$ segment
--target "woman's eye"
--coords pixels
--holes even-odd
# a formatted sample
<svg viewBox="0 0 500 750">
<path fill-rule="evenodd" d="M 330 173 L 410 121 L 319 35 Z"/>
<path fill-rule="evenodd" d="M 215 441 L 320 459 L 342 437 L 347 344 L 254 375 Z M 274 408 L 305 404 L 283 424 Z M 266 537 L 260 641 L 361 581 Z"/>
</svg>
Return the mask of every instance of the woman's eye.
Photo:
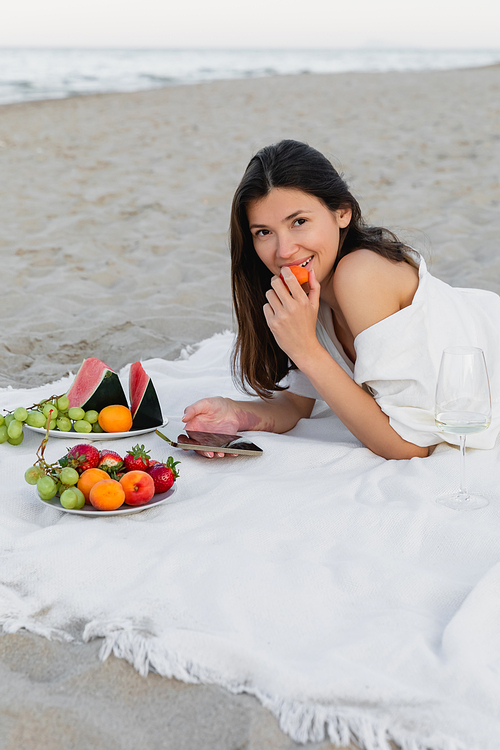
<svg viewBox="0 0 500 750">
<path fill-rule="evenodd" d="M 266 235 L 269 234 L 269 230 L 264 229 L 256 231 L 256 235 L 257 237 L 261 237 Z"/>
<path fill-rule="evenodd" d="M 306 221 L 306 219 L 304 218 L 299 218 L 294 221 L 294 225 L 299 225 L 299 226 L 305 223 Z"/>
</svg>

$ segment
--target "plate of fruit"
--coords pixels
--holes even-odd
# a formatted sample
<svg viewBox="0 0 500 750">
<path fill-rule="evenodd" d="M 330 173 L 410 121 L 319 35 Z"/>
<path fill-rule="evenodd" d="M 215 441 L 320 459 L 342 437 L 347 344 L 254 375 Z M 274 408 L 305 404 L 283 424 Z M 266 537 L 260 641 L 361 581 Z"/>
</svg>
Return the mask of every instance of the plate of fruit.
<svg viewBox="0 0 500 750">
<path fill-rule="evenodd" d="M 64 512 L 95 517 L 137 513 L 169 501 L 177 489 L 175 483 L 179 474 L 177 469 L 178 461 L 174 462 L 172 456 L 163 462 L 152 459 L 144 445 L 136 445 L 123 456 L 112 450 L 99 451 L 93 444 L 80 444 L 73 447 L 55 463 L 49 465 L 44 458 L 44 451 L 48 439 L 44 439 L 37 453 L 37 461 L 25 471 L 25 479 L 28 484 L 36 486 L 37 496 L 41 502 Z"/>
<path fill-rule="evenodd" d="M 5 417 L 5 440 L 17 445 L 23 440 L 23 426 L 32 431 L 58 438 L 78 438 L 88 434 L 88 440 L 108 440 L 144 434 L 168 423 L 168 419 L 163 417 L 159 400 L 153 384 L 139 361 L 130 366 L 129 400 L 126 396 L 118 374 L 97 358 L 91 358 L 84 361 L 67 393 L 50 397 L 28 408 L 19 407 Z"/>
</svg>

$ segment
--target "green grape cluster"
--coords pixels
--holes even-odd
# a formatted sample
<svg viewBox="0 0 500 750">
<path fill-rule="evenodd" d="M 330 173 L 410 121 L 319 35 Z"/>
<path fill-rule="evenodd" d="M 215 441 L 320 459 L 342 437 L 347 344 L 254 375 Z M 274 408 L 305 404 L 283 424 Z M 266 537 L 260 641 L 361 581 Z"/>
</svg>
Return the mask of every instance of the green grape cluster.
<svg viewBox="0 0 500 750">
<path fill-rule="evenodd" d="M 80 489 L 76 486 L 80 476 L 77 470 L 68 466 L 63 468 L 57 464 L 48 465 L 45 461 L 42 456 L 37 463 L 27 469 L 24 476 L 27 483 L 31 485 L 36 485 L 38 493 L 41 499 L 45 501 L 51 500 L 55 495 L 59 493 L 59 498 L 62 506 L 67 509 L 81 509 L 85 503 L 85 498 Z"/>
<path fill-rule="evenodd" d="M 64 432 L 75 431 L 83 434 L 104 432 L 98 423 L 99 413 L 94 410 L 86 411 L 79 407 L 69 408 L 69 398 L 65 395 L 52 397 L 33 406 L 29 409 L 20 406 L 4 417 L 0 415 L 0 444 L 7 442 L 13 445 L 19 445 L 24 440 L 24 424 L 37 428 L 47 428 Z"/>
</svg>

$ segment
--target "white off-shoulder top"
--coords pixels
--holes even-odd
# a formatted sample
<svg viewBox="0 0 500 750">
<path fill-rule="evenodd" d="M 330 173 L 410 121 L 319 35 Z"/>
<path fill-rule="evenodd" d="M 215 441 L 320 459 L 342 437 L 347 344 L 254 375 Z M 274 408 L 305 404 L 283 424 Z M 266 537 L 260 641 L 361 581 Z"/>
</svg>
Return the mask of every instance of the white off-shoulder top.
<svg viewBox="0 0 500 750">
<path fill-rule="evenodd" d="M 484 350 L 489 375 L 492 399 L 492 421 L 488 430 L 467 436 L 467 446 L 488 449 L 493 447 L 500 431 L 500 297 L 492 292 L 476 289 L 454 288 L 434 277 L 428 272 L 424 259 L 419 255 L 419 284 L 411 304 L 363 331 L 355 339 L 356 361 L 354 365 L 346 355 L 335 334 L 331 310 L 324 302 L 320 303 L 316 330 L 319 341 L 335 360 L 359 385 L 372 394 L 381 408 L 389 417 L 391 426 L 406 440 L 421 446 L 431 446 L 443 441 L 458 445 L 459 436 L 441 433 L 436 428 L 434 418 L 435 389 L 443 349 L 452 346 L 475 346 Z M 317 399 L 321 398 L 306 376 L 298 370 L 291 370 L 280 385 L 287 385 L 292 393 Z"/>
</svg>

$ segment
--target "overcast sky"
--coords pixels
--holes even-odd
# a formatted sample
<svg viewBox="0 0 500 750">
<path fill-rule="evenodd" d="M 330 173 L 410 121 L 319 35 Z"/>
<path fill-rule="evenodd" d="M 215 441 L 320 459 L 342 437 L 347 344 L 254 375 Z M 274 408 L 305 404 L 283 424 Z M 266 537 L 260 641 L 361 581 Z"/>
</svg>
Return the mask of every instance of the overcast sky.
<svg viewBox="0 0 500 750">
<path fill-rule="evenodd" d="M 1 16 L 0 46 L 136 47 L 273 48 L 299 47 L 304 48 L 412 47 L 435 48 L 500 48 L 500 4 L 499 0 L 407 0 L 232 0 L 6 0 Z"/>
</svg>

